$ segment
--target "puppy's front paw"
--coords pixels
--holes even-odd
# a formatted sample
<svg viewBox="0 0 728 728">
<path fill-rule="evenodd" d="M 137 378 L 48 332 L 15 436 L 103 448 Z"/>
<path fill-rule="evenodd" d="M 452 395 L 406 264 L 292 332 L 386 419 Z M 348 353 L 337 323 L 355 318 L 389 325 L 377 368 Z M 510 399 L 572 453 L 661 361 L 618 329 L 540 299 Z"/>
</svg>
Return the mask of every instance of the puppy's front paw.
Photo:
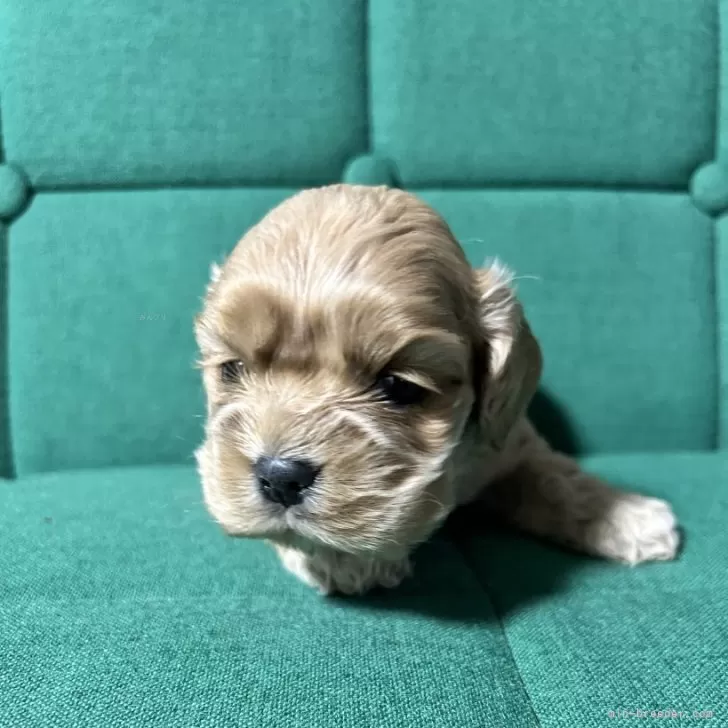
<svg viewBox="0 0 728 728">
<path fill-rule="evenodd" d="M 603 521 L 593 524 L 589 537 L 597 551 L 609 558 L 632 565 L 647 561 L 670 560 L 676 556 L 680 541 L 675 516 L 669 504 L 659 499 L 624 493 L 616 497 Z"/>
<path fill-rule="evenodd" d="M 308 553 L 289 547 L 275 546 L 278 552 L 284 567 L 306 584 L 315 588 L 324 595 L 337 593 L 348 594 L 361 594 L 378 587 L 393 588 L 399 585 L 412 572 L 408 558 L 396 560 L 384 560 L 372 558 L 363 558 L 327 550 L 315 551 Z"/>
<path fill-rule="evenodd" d="M 307 585 L 316 589 L 323 594 L 329 593 L 328 587 L 322 574 L 314 570 L 311 565 L 309 555 L 299 550 L 293 548 L 280 546 L 275 546 L 282 564 L 284 568 L 294 575 L 301 581 Z"/>
</svg>

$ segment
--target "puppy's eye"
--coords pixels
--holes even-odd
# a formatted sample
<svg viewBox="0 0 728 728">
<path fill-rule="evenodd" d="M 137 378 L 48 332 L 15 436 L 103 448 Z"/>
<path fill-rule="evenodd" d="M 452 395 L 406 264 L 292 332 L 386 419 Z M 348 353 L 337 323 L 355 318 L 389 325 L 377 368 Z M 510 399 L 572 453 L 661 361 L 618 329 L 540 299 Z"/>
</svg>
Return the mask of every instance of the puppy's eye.
<svg viewBox="0 0 728 728">
<path fill-rule="evenodd" d="M 377 387 L 388 401 L 399 406 L 407 406 L 417 404 L 423 400 L 427 394 L 427 390 L 421 386 L 411 381 L 390 373 L 383 373 L 377 380 Z"/>
<path fill-rule="evenodd" d="M 223 363 L 220 367 L 220 375 L 223 382 L 230 383 L 238 382 L 244 371 L 244 364 L 239 360 L 231 360 Z"/>
</svg>

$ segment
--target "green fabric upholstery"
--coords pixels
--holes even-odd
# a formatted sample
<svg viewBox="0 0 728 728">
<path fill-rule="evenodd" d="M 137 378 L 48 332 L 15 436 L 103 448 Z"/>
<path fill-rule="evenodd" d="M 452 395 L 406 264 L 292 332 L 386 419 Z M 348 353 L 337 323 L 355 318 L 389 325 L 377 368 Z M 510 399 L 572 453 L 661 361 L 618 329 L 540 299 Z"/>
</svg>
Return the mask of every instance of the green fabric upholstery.
<svg viewBox="0 0 728 728">
<path fill-rule="evenodd" d="M 681 561 L 632 569 L 602 563 L 506 534 L 458 538 L 446 531 L 418 553 L 416 577 L 394 593 L 363 599 L 324 600 L 279 569 L 273 552 L 260 543 L 223 539 L 202 509 L 194 470 L 180 466 L 91 470 L 33 476 L 0 485 L 0 530 L 13 548 L 0 550 L 3 591 L 0 600 L 0 724 L 10 726 L 220 726 L 309 728 L 313 726 L 443 726 L 450 728 L 565 726 L 579 709 L 579 727 L 607 726 L 609 709 L 706 709 L 725 716 L 728 706 L 725 682 L 728 589 L 722 576 L 728 568 L 728 491 L 705 486 L 728 479 L 728 456 L 721 454 L 599 456 L 587 462 L 594 470 L 626 484 L 641 483 L 644 491 L 672 498 L 690 537 Z"/>
<path fill-rule="evenodd" d="M 693 169 L 712 154 L 716 111 L 717 62 L 717 13 L 715 0 L 600 0 L 536 0 L 526 4 L 503 0 L 450 0 L 446 6 L 436 0 L 371 0 L 371 72 L 373 145 L 377 152 L 396 161 L 403 183 L 416 186 L 479 185 L 496 183 L 622 185 L 684 188 Z"/>
<path fill-rule="evenodd" d="M 728 281 L 726 277 L 728 273 L 728 222 L 724 216 L 716 221 L 715 228 L 716 286 L 717 309 L 719 313 L 717 333 L 718 348 L 718 359 L 720 363 L 720 372 L 719 376 L 720 388 L 720 404 L 721 402 L 719 425 L 719 447 L 728 448 L 728 393 Z"/>
<path fill-rule="evenodd" d="M 630 569 L 590 560 L 509 535 L 473 539 L 466 550 L 468 563 L 477 571 L 501 619 L 518 668 L 542 726 L 574 726 L 574 711 L 579 710 L 578 726 L 588 727 L 608 725 L 607 711 L 645 709 L 714 710 L 716 725 L 722 725 L 728 712 L 728 693 L 725 689 L 728 666 L 728 587 L 723 576 L 728 568 L 728 533 L 724 525 L 728 516 L 728 456 L 724 453 L 598 456 L 586 460 L 583 466 L 622 486 L 671 500 L 687 535 L 683 553 L 677 562 Z"/>
<path fill-rule="evenodd" d="M 450 0 L 282 0 L 270 4 L 227 0 L 45 0 L 33 3 L 0 0 L 0 477 L 0 684 L 0 728 L 154 727 L 241 728 L 546 728 L 614 725 L 610 711 L 713 710 L 711 725 L 728 725 L 728 451 L 728 226 L 728 102 L 726 98 L 728 3 L 715 0 Z M 357 599 L 323 599 L 283 572 L 265 544 L 226 539 L 205 512 L 191 456 L 201 436 L 203 404 L 191 327 L 210 269 L 266 211 L 299 188 L 336 181 L 411 187 L 445 216 L 476 266 L 497 255 L 517 272 L 519 293 L 546 355 L 543 387 L 532 407 L 533 418 L 556 445 L 583 458 L 585 466 L 618 483 L 671 500 L 686 533 L 679 561 L 630 569 L 587 559 L 493 527 L 467 530 L 456 520 L 418 552 L 416 576 L 394 592 Z"/>
<path fill-rule="evenodd" d="M 7 326 L 1 326 L 0 331 L 0 477 L 6 477 L 11 475 L 13 471 L 13 461 L 10 442 L 10 433 L 8 399 L 7 352 Z M 7 253 L 8 227 L 0 221 L 0 321 L 7 321 Z"/>
<path fill-rule="evenodd" d="M 280 0 L 274 3 L 241 3 L 236 0 L 215 0 L 214 4 L 189 0 L 75 0 L 45 0 L 41 3 L 3 2 L 0 6 L 0 73 L 3 79 L 3 130 L 8 158 L 22 166 L 37 187 L 166 183 L 322 183 L 339 177 L 347 158 L 365 149 L 367 139 L 363 3 L 334 0 Z"/>
<path fill-rule="evenodd" d="M 391 604 L 353 600 L 331 603 L 283 573 L 272 550 L 259 543 L 225 540 L 202 509 L 196 473 L 185 466 L 54 473 L 0 485 L 0 530 L 13 544 L 12 552 L 0 551 L 0 569 L 5 575 L 0 609 L 0 725 L 110 725 L 113 714 L 117 725 L 182 727 L 267 726 L 395 725 L 404 711 L 412 725 L 458 728 L 507 722 L 515 728 L 534 725 L 529 703 L 488 596 L 449 542 L 435 542 L 421 556 L 429 565 Z"/>
<path fill-rule="evenodd" d="M 22 212 L 28 201 L 30 191 L 27 180 L 23 172 L 13 165 L 0 163 L 0 219 L 11 219 Z"/>
</svg>

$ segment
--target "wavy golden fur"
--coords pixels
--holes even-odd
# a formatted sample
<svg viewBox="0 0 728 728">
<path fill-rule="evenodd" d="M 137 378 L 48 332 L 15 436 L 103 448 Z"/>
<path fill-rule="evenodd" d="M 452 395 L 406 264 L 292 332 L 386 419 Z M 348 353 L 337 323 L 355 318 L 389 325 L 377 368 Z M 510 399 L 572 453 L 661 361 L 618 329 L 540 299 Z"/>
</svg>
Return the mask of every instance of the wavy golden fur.
<svg viewBox="0 0 728 728">
<path fill-rule="evenodd" d="M 202 311 L 195 324 L 207 399 L 206 439 L 197 454 L 206 503 L 212 515 L 231 535 L 266 539 L 277 548 L 285 566 L 320 591 L 361 592 L 375 586 L 395 586 L 409 571 L 409 554 L 457 506 L 481 497 L 510 523 L 583 550 L 630 563 L 674 556 L 678 542 L 673 514 L 664 502 L 618 491 L 581 472 L 573 461 L 552 451 L 523 416 L 540 378 L 541 354 L 513 290 L 508 272 L 497 264 L 473 271 L 443 218 L 414 195 L 390 188 L 337 185 L 301 192 L 278 206 L 246 234 L 222 268 L 214 268 Z M 254 467 L 265 456 L 316 464 L 316 478 L 300 501 L 287 506 L 266 497 Z M 378 385 L 386 375 L 418 392 L 417 401 L 408 405 L 389 401 Z"/>
</svg>

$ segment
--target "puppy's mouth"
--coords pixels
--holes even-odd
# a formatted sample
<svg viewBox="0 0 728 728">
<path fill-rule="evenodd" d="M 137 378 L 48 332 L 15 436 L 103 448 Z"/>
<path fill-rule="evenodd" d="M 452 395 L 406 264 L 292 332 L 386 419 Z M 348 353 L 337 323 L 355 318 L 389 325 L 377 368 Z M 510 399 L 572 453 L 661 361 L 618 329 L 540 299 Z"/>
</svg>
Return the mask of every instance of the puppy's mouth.
<svg viewBox="0 0 728 728">
<path fill-rule="evenodd" d="M 305 502 L 288 507 L 273 505 L 270 513 L 273 526 L 270 533 L 264 535 L 266 539 L 297 548 L 305 551 L 320 548 L 332 548 L 348 552 L 352 550 L 352 545 L 335 538 L 321 523 L 309 505 Z"/>
<path fill-rule="evenodd" d="M 272 542 L 291 547 L 304 551 L 311 551 L 323 548 L 332 548 L 333 545 L 330 538 L 316 526 L 315 520 L 303 506 L 293 506 L 288 508 L 279 507 L 274 509 L 269 527 L 265 532 L 258 535 L 258 537 Z"/>
<path fill-rule="evenodd" d="M 267 517 L 269 532 L 262 537 L 277 536 L 303 535 L 304 531 L 308 532 L 313 523 L 314 518 L 310 510 L 304 502 L 289 506 L 272 503 L 266 504 Z"/>
</svg>

